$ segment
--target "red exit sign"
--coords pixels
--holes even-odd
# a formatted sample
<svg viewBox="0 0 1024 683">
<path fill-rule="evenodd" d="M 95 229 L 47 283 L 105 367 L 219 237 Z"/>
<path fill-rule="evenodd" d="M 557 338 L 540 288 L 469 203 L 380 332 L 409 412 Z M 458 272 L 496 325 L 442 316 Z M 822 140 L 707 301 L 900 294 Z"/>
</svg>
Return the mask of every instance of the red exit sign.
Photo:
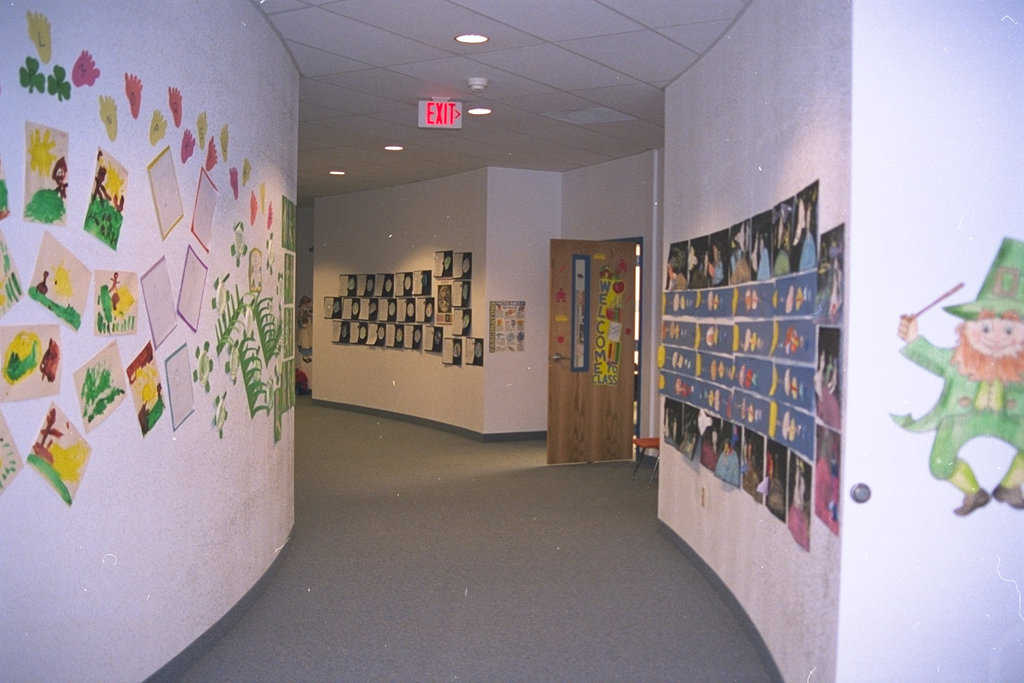
<svg viewBox="0 0 1024 683">
<path fill-rule="evenodd" d="M 418 104 L 418 127 L 425 128 L 462 129 L 462 102 L 433 100 L 420 100 Z"/>
</svg>

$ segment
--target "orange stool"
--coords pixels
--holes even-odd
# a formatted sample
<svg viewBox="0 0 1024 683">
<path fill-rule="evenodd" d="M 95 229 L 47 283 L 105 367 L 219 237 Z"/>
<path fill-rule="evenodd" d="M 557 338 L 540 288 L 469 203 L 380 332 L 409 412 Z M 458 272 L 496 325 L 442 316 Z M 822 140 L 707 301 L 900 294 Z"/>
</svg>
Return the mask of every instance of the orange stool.
<svg viewBox="0 0 1024 683">
<path fill-rule="evenodd" d="M 659 452 L 660 440 L 658 437 L 639 437 L 633 436 L 632 441 L 635 448 L 635 463 L 632 475 L 634 479 L 645 455 L 645 451 L 653 450 L 656 461 L 649 483 L 653 481 L 657 473 L 660 462 Z"/>
</svg>

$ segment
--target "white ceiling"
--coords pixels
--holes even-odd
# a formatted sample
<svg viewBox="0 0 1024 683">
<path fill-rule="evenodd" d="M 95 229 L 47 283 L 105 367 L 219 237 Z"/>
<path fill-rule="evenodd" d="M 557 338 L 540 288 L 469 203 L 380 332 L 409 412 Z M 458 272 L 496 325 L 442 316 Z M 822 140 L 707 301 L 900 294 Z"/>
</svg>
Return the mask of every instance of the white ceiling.
<svg viewBox="0 0 1024 683">
<path fill-rule="evenodd" d="M 293 55 L 301 73 L 298 175 L 299 200 L 406 183 L 489 166 L 565 171 L 663 146 L 663 88 L 700 58 L 749 4 L 750 0 L 328 0 L 254 0 L 267 15 Z M 493 108 L 493 114 L 483 117 L 464 116 L 462 130 L 426 130 L 417 128 L 417 100 L 440 96 Z M 552 117 L 572 117 L 574 112 L 606 116 L 614 122 L 576 124 Z M 465 46 L 453 41 L 455 34 L 483 33 L 491 39 L 481 46 Z M 483 94 L 473 94 L 466 82 L 470 76 L 485 76 L 490 82 Z M 385 144 L 405 145 L 405 152 L 386 152 Z M 335 169 L 346 170 L 346 176 L 328 176 Z"/>
</svg>

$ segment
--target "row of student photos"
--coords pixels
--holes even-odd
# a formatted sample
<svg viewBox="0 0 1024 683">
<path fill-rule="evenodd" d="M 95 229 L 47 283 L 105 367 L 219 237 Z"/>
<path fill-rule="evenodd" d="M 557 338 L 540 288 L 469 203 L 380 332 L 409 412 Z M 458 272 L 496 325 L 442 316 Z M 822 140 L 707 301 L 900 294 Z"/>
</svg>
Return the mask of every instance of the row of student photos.
<svg viewBox="0 0 1024 683">
<path fill-rule="evenodd" d="M 658 356 L 660 393 L 664 395 L 663 440 L 678 449 L 694 467 L 706 467 L 720 479 L 745 493 L 787 525 L 795 541 L 806 550 L 810 549 L 811 510 L 834 533 L 838 534 L 841 398 L 840 353 L 843 292 L 844 225 L 819 234 L 817 213 L 819 185 L 817 181 L 773 207 L 726 229 L 670 245 L 667 262 L 661 340 Z"/>
<path fill-rule="evenodd" d="M 323 317 L 332 319 L 332 343 L 423 351 L 441 354 L 442 364 L 483 366 L 484 357 L 484 339 L 472 336 L 471 284 L 472 276 L 472 252 L 435 251 L 433 268 L 396 273 L 340 274 L 340 296 L 324 297 Z"/>
</svg>

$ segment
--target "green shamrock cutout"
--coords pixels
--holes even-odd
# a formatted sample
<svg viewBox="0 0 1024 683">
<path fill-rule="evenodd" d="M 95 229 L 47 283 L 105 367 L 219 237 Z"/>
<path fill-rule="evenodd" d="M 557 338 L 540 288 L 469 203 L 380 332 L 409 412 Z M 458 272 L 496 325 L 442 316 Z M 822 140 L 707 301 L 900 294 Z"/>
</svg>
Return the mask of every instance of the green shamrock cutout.
<svg viewBox="0 0 1024 683">
<path fill-rule="evenodd" d="M 200 384 L 208 394 L 210 391 L 210 378 L 213 368 L 213 362 L 209 356 L 210 342 L 206 341 L 201 349 L 197 346 L 195 353 L 197 363 L 197 367 L 193 372 L 193 381 Z"/>
<path fill-rule="evenodd" d="M 59 101 L 69 100 L 71 93 L 71 84 L 65 80 L 66 72 L 64 68 L 58 65 L 54 65 L 53 70 L 53 74 L 47 78 L 47 89 L 50 95 L 56 95 Z"/>
<path fill-rule="evenodd" d="M 42 73 L 38 73 L 39 63 L 35 58 L 27 57 L 26 59 L 25 66 L 19 68 L 20 83 L 22 87 L 27 88 L 30 93 L 35 92 L 45 93 L 45 88 L 46 82 L 45 77 Z"/>
</svg>

